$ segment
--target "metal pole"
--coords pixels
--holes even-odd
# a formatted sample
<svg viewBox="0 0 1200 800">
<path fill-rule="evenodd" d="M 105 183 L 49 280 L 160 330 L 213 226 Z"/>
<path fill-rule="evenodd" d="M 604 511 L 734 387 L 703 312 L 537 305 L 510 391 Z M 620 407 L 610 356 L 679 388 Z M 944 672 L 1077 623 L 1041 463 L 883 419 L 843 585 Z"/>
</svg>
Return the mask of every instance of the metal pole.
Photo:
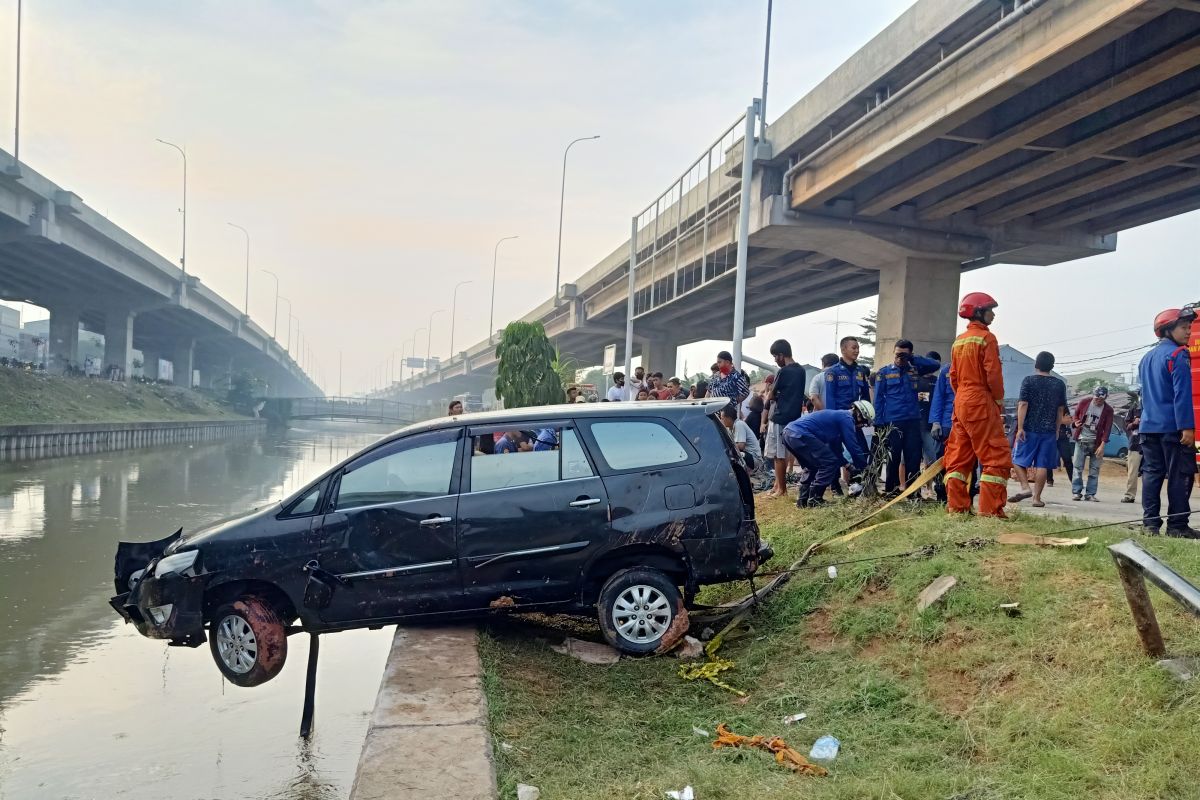
<svg viewBox="0 0 1200 800">
<path fill-rule="evenodd" d="M 449 357 L 452 361 L 455 355 L 454 343 L 455 339 L 456 310 L 457 294 L 459 288 L 464 285 L 470 284 L 474 281 L 469 280 L 460 282 L 455 287 L 453 293 L 452 308 L 451 313 L 452 315 L 450 341 L 450 352 Z"/>
<path fill-rule="evenodd" d="M 554 306 L 557 307 L 560 297 L 561 275 L 561 251 L 565 196 L 565 184 L 567 160 L 567 156 L 572 146 L 581 141 L 593 140 L 601 137 L 597 136 L 584 137 L 574 140 L 568 144 L 564 151 L 563 157 L 562 176 L 560 195 L 560 216 L 559 220 L 556 265 L 556 276 L 554 290 Z"/>
<path fill-rule="evenodd" d="M 635 277 L 637 254 L 638 217 L 636 215 L 632 218 L 631 225 L 630 255 L 627 285 L 628 289 L 627 316 L 625 340 L 625 350 L 624 371 L 627 390 L 632 372 L 633 322 L 634 312 Z"/>
<path fill-rule="evenodd" d="M 766 114 L 766 108 L 768 84 L 769 57 L 770 49 L 772 13 L 773 0 L 767 0 L 767 15 L 763 70 L 762 89 L 759 110 L 761 137 L 765 140 L 767 131 Z"/>
<path fill-rule="evenodd" d="M 429 362 L 431 354 L 431 349 L 432 327 L 434 317 L 440 313 L 445 313 L 444 309 L 440 310 L 437 310 L 431 313 L 429 319 L 429 323 L 427 331 L 427 354 L 425 368 L 427 373 L 430 371 Z"/>
<path fill-rule="evenodd" d="M 16 79 L 15 96 L 14 129 L 14 166 L 19 170 L 20 156 L 19 152 L 20 146 L 20 100 L 21 78 L 21 44 L 22 22 L 22 0 L 17 0 L 16 43 L 16 66 L 15 75 Z"/>
<path fill-rule="evenodd" d="M 745 298 L 748 268 L 748 245 L 751 185 L 753 170 L 754 124 L 760 101 L 756 98 L 747 109 L 744 133 L 744 146 L 742 170 L 738 228 L 736 278 L 733 329 L 732 350 L 734 369 L 740 369 L 744 324 Z"/>
<path fill-rule="evenodd" d="M 187 160 L 186 153 L 183 148 L 176 144 L 161 139 L 157 139 L 158 142 L 176 149 L 181 155 L 183 159 L 183 199 L 181 211 L 182 215 L 182 236 L 181 257 L 180 262 L 186 286 L 186 249 L 187 227 Z"/>
<path fill-rule="evenodd" d="M 419 336 L 419 332 L 426 332 L 428 329 L 424 327 L 415 330 L 413 336 L 412 340 L 413 344 L 412 351 L 412 357 L 415 358 L 416 346 Z M 415 374 L 409 378 L 415 377 Z"/>
<path fill-rule="evenodd" d="M 280 298 L 279 293 L 279 283 L 278 276 L 269 270 L 261 269 L 259 271 L 268 274 L 274 279 L 275 285 L 275 301 L 272 337 L 277 342 L 278 303 Z"/>
<path fill-rule="evenodd" d="M 292 314 L 292 307 L 289 299 L 281 295 L 277 295 L 277 303 L 281 300 L 288 304 L 288 317 L 287 338 L 284 350 L 290 354 L 291 332 L 293 315 Z"/>
<path fill-rule="evenodd" d="M 489 320 L 489 343 L 493 342 L 494 334 L 494 312 L 495 290 L 497 266 L 498 250 L 501 243 L 506 240 L 520 238 L 515 235 L 502 238 L 496 244 L 494 250 L 493 271 L 492 275 L 491 298 Z"/>
<path fill-rule="evenodd" d="M 339 397 L 343 396 L 342 375 L 342 352 L 340 349 L 337 356 L 339 356 L 338 363 L 338 395 Z"/>
<path fill-rule="evenodd" d="M 248 306 L 250 282 L 250 236 L 248 231 L 244 227 L 228 221 L 227 224 L 243 232 L 245 236 L 246 245 L 245 250 L 245 287 L 244 310 L 245 316 L 249 317 Z"/>
</svg>

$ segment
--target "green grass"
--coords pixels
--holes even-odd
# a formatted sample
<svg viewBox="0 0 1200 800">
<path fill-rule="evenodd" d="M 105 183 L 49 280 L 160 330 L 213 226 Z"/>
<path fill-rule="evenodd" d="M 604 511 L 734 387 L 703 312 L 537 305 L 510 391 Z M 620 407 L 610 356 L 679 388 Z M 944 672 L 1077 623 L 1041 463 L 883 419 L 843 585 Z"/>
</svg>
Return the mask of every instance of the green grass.
<svg viewBox="0 0 1200 800">
<path fill-rule="evenodd" d="M 723 678 L 750 694 L 746 703 L 707 683 L 680 680 L 675 658 L 626 659 L 610 668 L 584 665 L 547 649 L 556 636 L 496 623 L 481 638 L 502 798 L 513 798 L 517 782 L 537 784 L 546 798 L 662 798 L 665 791 L 691 784 L 700 800 L 783 798 L 956 798 L 960 800 L 1113 798 L 1200 798 L 1196 749 L 1200 712 L 1200 680 L 1179 685 L 1143 655 L 1106 545 L 1126 537 L 1122 529 L 1095 530 L 1084 548 L 1055 549 L 994 545 L 962 549 L 953 543 L 1013 529 L 1045 534 L 1079 523 L 1025 517 L 1006 523 L 928 513 L 880 529 L 816 555 L 816 564 L 940 545 L 932 556 L 845 564 L 834 581 L 822 569 L 799 574 L 752 619 L 753 633 L 727 643 L 720 653 L 737 663 Z M 691 732 L 693 724 L 711 730 L 722 721 L 741 734 L 780 735 L 803 753 L 825 732 L 840 738 L 843 747 L 827 778 L 793 776 L 761 751 L 720 750 Z M 760 501 L 760 524 L 779 554 L 770 567 L 786 566 L 811 542 L 840 527 L 850 515 L 836 510 L 800 512 L 787 503 Z M 1172 654 L 1200 654 L 1200 624 L 1154 588 L 1150 590 Z M 1200 544 L 1152 538 L 1142 543 L 1182 573 L 1200 578 Z M 941 604 L 916 615 L 916 595 L 941 573 L 960 580 Z M 996 608 L 1001 602 L 1021 602 L 1022 616 L 1013 619 Z M 737 594 L 742 586 L 710 588 L 706 600 Z M 804 711 L 809 719 L 784 727 L 783 716 Z"/>
<path fill-rule="evenodd" d="M 167 385 L 130 383 L 124 384 L 95 379 L 58 377 L 8 368 L 0 368 L 0 425 L 83 423 L 89 422 L 172 421 L 238 419 L 243 417 L 227 407 L 198 392 Z"/>
</svg>

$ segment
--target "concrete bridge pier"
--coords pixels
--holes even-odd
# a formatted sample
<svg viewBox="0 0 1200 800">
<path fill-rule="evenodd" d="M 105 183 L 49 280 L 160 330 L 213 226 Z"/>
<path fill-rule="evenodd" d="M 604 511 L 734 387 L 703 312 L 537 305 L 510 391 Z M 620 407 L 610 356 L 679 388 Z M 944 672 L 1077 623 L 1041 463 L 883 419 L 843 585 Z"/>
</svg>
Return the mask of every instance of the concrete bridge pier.
<svg viewBox="0 0 1200 800">
<path fill-rule="evenodd" d="M 145 346 L 141 348 L 143 365 L 142 370 L 143 377 L 148 380 L 155 381 L 160 378 L 159 371 L 159 361 L 162 356 L 162 351 L 156 347 Z"/>
<path fill-rule="evenodd" d="M 660 337 L 654 337 L 643 342 L 641 350 L 643 362 L 648 372 L 662 372 L 666 380 L 675 375 L 676 368 L 678 344 Z"/>
<path fill-rule="evenodd" d="M 181 339 L 174 343 L 172 350 L 173 376 L 173 382 L 177 385 L 187 388 L 192 388 L 195 340 L 189 337 Z"/>
<path fill-rule="evenodd" d="M 77 306 L 51 306 L 48 335 L 48 354 L 47 367 L 50 372 L 62 373 L 66 367 L 78 363 L 80 310 Z"/>
<path fill-rule="evenodd" d="M 103 366 L 104 370 L 116 365 L 121 371 L 121 380 L 128 380 L 132 373 L 133 334 L 134 312 L 122 309 L 106 310 L 104 326 L 104 359 Z"/>
<path fill-rule="evenodd" d="M 890 362 L 895 342 L 902 337 L 911 340 L 918 355 L 936 349 L 946 360 L 950 355 L 950 346 L 956 335 L 958 326 L 957 310 L 959 299 L 961 264 L 957 258 L 941 259 L 911 256 L 881 267 L 880 272 L 876 354 L 876 364 L 881 365 Z"/>
</svg>

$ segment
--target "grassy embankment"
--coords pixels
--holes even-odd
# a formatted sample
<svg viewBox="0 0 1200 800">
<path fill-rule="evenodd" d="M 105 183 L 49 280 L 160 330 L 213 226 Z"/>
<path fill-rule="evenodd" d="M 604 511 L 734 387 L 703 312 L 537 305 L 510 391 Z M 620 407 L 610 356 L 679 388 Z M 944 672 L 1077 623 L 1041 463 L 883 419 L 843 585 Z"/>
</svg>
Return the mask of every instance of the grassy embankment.
<svg viewBox="0 0 1200 800">
<path fill-rule="evenodd" d="M 59 377 L 7 368 L 0 368 L 0 425 L 84 423 L 89 422 L 142 422 L 241 419 L 242 415 L 198 392 L 168 385 L 131 383 L 125 384 L 96 379 Z"/>
<path fill-rule="evenodd" d="M 790 798 L 955 798 L 959 800 L 1118 798 L 1200 798 L 1197 733 L 1200 728 L 1200 679 L 1181 685 L 1144 657 L 1107 546 L 1130 534 L 1116 527 L 1094 532 L 1084 548 L 1049 549 L 991 544 L 969 548 L 955 544 L 1012 530 L 1051 533 L 1080 523 L 1019 517 L 1010 522 L 953 518 L 930 510 L 817 554 L 814 564 L 938 545 L 935 554 L 844 565 L 834 581 L 822 570 L 799 574 L 753 618 L 754 633 L 727 643 L 720 654 L 737 662 L 725 680 L 749 693 L 747 702 L 709 684 L 679 679 L 675 658 L 627 659 L 612 667 L 588 666 L 551 651 L 543 641 L 496 623 L 482 637 L 491 724 L 496 746 L 502 797 L 513 798 L 518 781 L 538 785 L 546 798 L 663 798 L 664 791 L 692 784 L 699 800 Z M 763 751 L 715 750 L 691 726 L 711 730 L 722 721 L 741 734 L 780 735 L 806 755 L 816 737 L 832 733 L 843 745 L 828 778 L 791 775 Z M 790 503 L 759 501 L 760 524 L 779 554 L 770 567 L 790 564 L 808 543 L 845 524 L 858 510 L 797 511 Z M 1154 588 L 1150 589 L 1172 654 L 1200 654 L 1200 624 Z M 1200 542 L 1143 538 L 1142 543 L 1186 576 L 1200 577 Z M 960 580 L 941 604 L 917 615 L 915 597 L 932 579 L 944 573 Z M 1004 602 L 1020 602 L 1022 615 L 1013 619 L 997 608 Z M 806 711 L 809 719 L 785 727 L 783 716 Z"/>
</svg>

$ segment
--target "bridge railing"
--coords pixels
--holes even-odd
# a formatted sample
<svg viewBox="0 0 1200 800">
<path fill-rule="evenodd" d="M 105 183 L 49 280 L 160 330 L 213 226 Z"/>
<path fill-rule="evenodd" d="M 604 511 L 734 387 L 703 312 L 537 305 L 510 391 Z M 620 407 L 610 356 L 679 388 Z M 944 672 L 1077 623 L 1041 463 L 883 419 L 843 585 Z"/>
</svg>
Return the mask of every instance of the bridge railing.
<svg viewBox="0 0 1200 800">
<path fill-rule="evenodd" d="M 393 400 L 378 398 L 346 397 L 314 397 L 291 399 L 290 415 L 294 418 L 305 417 L 336 417 L 366 419 L 377 419 L 387 421 L 412 422 L 422 418 L 428 413 L 425 407 Z"/>
</svg>

